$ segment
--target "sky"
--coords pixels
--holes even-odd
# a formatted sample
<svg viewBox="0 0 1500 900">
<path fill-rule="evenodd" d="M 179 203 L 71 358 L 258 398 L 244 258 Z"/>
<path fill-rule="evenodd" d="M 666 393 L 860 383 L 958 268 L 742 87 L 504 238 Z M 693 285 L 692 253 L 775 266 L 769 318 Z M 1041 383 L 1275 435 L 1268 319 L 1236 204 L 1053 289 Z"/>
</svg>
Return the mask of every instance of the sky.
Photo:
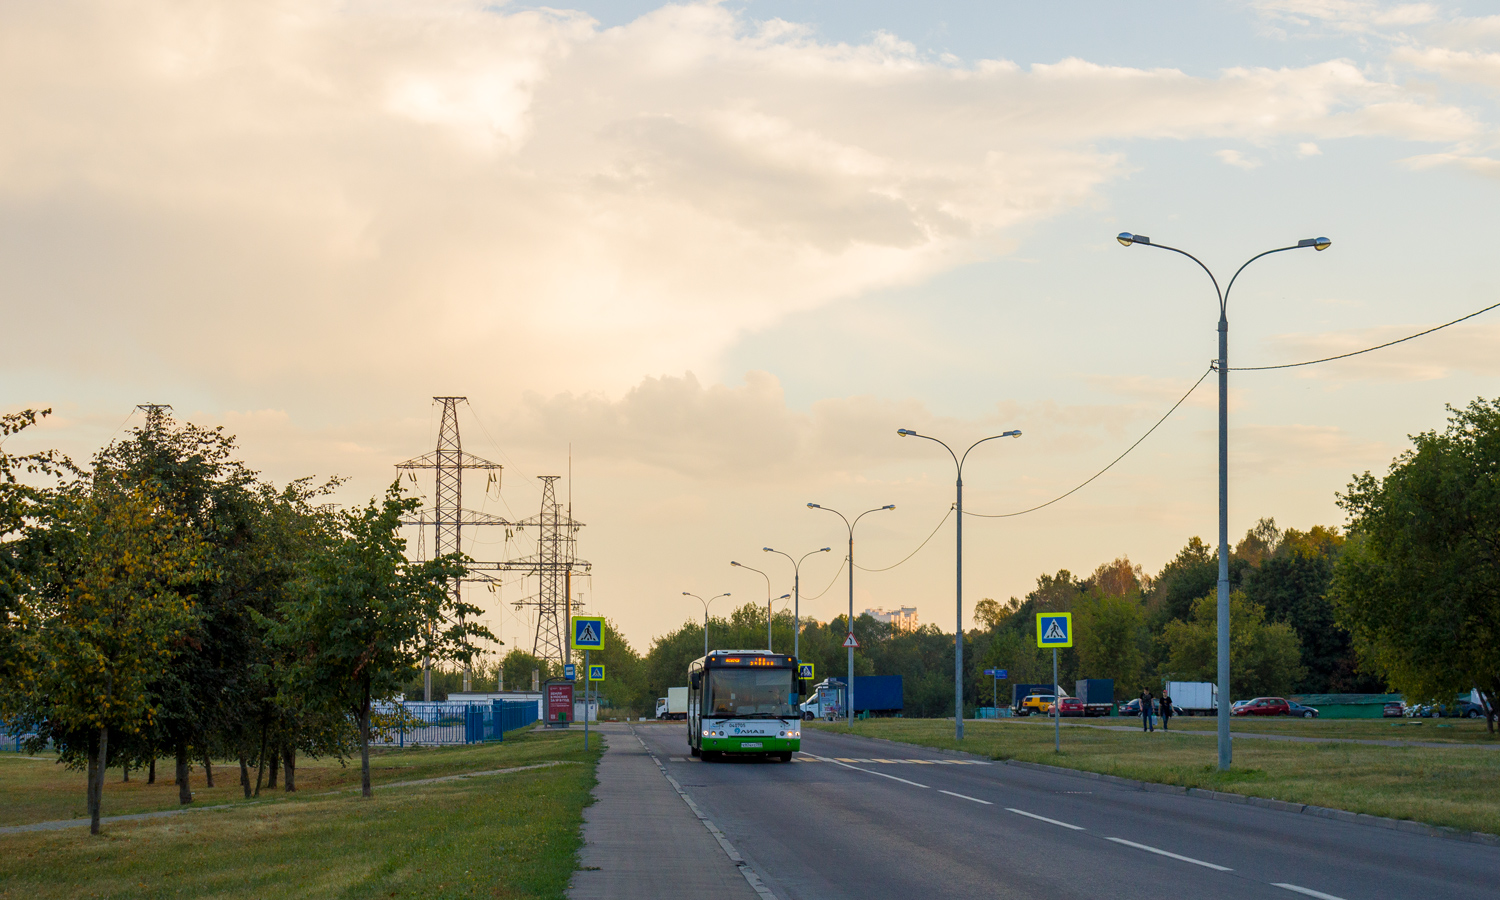
<svg viewBox="0 0 1500 900">
<path fill-rule="evenodd" d="M 225 427 L 269 480 L 342 474 L 341 503 L 358 505 L 385 490 L 398 463 L 434 447 L 438 395 L 461 395 L 464 449 L 504 465 L 498 486 L 468 481 L 467 506 L 518 520 L 538 511 L 541 475 L 558 475 L 578 521 L 586 609 L 613 618 L 637 649 L 703 612 L 684 592 L 764 601 L 767 583 L 729 560 L 766 570 L 775 596 L 792 590 L 791 564 L 762 547 L 804 555 L 801 612 L 826 622 L 849 605 L 843 523 L 807 502 L 866 516 L 856 530 L 854 608 L 909 606 L 948 632 L 955 627 L 954 463 L 940 445 L 895 434 L 910 427 L 957 447 L 1012 428 L 1024 435 L 976 448 L 964 467 L 966 509 L 996 515 L 1046 503 L 1095 474 L 1147 431 L 1207 370 L 1217 342 L 1214 285 L 1186 257 L 1113 239 L 1128 230 L 1195 253 L 1221 281 L 1257 252 L 1327 235 L 1332 247 L 1275 254 L 1247 268 L 1229 299 L 1230 366 L 1272 365 L 1349 352 L 1448 321 L 1500 300 L 1492 246 L 1500 189 L 1500 6 L 1324 0 L 1150 4 L 975 2 L 592 2 L 557 7 L 456 1 L 57 3 L 0 6 L 0 410 L 53 409 L 6 450 L 56 447 L 82 459 L 142 422 L 136 403 L 170 403 L 177 419 Z M 1447 405 L 1500 395 L 1500 310 L 1411 343 L 1338 363 L 1230 375 L 1230 532 L 1237 537 L 1264 515 L 1286 528 L 1345 524 L 1336 496 L 1357 472 L 1383 472 L 1415 433 L 1444 426 Z M 965 519 L 964 620 L 980 598 L 1024 596 L 1041 573 L 1084 572 L 1122 555 L 1154 574 L 1194 535 L 1216 540 L 1216 397 L 1212 375 L 1134 452 L 1078 493 L 1026 516 Z M 511 605 L 537 589 L 522 581 L 469 593 L 507 644 L 530 649 L 532 620 Z M 471 528 L 464 549 L 479 560 L 532 553 L 532 536 Z"/>
</svg>

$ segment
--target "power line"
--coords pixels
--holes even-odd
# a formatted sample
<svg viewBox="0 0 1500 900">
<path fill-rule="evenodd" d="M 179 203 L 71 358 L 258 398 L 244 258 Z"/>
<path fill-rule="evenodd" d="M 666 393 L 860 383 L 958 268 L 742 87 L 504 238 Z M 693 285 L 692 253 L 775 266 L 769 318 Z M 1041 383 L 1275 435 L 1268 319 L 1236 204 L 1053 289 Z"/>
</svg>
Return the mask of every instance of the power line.
<svg viewBox="0 0 1500 900">
<path fill-rule="evenodd" d="M 1109 470 L 1137 447 L 1176 411 L 1214 369 L 1211 365 L 1191 388 L 1144 434 L 1111 462 L 1088 479 L 1065 493 L 1040 505 L 1016 512 L 1004 514 L 984 514 L 965 511 L 964 514 L 976 517 L 995 518 L 1015 517 L 1039 510 L 1062 500 L 1086 486 Z"/>
<path fill-rule="evenodd" d="M 840 568 L 838 569 L 827 587 L 817 594 L 807 597 L 803 597 L 802 599 L 814 600 L 818 599 L 829 591 L 837 582 L 839 576 L 842 572 L 844 567 L 848 561 L 846 556 L 841 562 Z"/>
<path fill-rule="evenodd" d="M 1229 371 L 1260 371 L 1298 367 L 1344 359 L 1392 346 L 1429 334 L 1478 316 L 1493 309 L 1500 307 L 1500 303 L 1496 303 L 1465 316 L 1420 332 L 1395 340 L 1360 350 L 1329 357 L 1301 362 L 1279 365 L 1248 367 L 1230 367 Z"/>
<path fill-rule="evenodd" d="M 872 572 L 878 572 L 887 571 L 900 565 L 912 558 L 933 538 L 952 514 L 953 508 L 951 505 L 943 518 L 923 542 L 913 551 L 897 563 L 881 568 L 868 568 L 855 564 L 855 567 L 863 571 Z"/>
</svg>

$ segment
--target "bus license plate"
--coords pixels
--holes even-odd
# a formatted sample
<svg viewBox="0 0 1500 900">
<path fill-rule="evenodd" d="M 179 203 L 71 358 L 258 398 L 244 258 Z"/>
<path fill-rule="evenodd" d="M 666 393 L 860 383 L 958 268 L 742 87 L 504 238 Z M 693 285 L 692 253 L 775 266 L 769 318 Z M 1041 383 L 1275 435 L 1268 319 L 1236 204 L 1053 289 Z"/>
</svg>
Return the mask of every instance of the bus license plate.
<svg viewBox="0 0 1500 900">
<path fill-rule="evenodd" d="M 762 748 L 762 742 L 741 742 L 740 747 L 747 749 L 758 749 Z"/>
</svg>

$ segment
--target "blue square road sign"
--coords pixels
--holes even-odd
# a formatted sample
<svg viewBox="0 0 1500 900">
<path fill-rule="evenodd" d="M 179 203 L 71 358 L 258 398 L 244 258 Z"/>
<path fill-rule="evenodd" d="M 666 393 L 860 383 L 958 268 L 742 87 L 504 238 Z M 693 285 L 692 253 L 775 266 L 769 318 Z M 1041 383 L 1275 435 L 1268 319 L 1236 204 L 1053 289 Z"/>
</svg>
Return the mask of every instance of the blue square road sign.
<svg viewBox="0 0 1500 900">
<path fill-rule="evenodd" d="M 564 678 L 569 681 L 572 681 L 576 679 L 576 665 L 569 663 L 564 665 Z"/>
<path fill-rule="evenodd" d="M 605 623 L 603 617 L 575 616 L 571 624 L 571 648 L 577 650 L 599 650 L 603 648 L 604 642 Z"/>
<path fill-rule="evenodd" d="M 1038 613 L 1036 617 L 1037 621 L 1037 644 L 1039 648 L 1064 648 L 1073 646 L 1073 634 L 1071 630 L 1071 613 Z"/>
</svg>

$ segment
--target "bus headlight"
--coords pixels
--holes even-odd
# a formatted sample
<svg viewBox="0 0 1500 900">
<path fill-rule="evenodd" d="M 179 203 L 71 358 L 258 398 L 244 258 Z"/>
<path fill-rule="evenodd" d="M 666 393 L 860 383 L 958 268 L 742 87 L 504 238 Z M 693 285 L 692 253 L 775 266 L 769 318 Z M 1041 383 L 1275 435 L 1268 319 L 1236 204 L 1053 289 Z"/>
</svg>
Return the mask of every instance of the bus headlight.
<svg viewBox="0 0 1500 900">
<path fill-rule="evenodd" d="M 707 730 L 703 730 L 702 735 L 702 736 L 706 737 L 710 736 L 710 731 Z"/>
</svg>

